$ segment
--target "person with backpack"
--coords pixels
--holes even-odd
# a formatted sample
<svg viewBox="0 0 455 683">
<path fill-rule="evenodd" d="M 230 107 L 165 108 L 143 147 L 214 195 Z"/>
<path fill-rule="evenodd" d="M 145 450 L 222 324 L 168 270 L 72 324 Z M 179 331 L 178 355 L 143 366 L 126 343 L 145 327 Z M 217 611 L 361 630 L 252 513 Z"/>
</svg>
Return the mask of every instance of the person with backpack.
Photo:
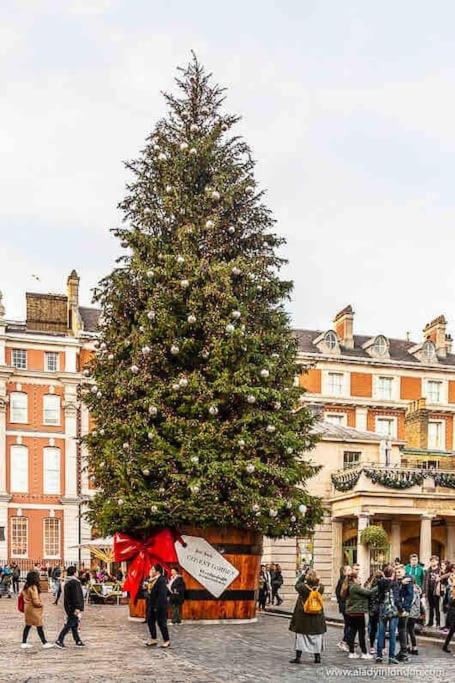
<svg viewBox="0 0 455 683">
<path fill-rule="evenodd" d="M 396 635 L 398 623 L 398 608 L 396 603 L 398 587 L 395 581 L 395 571 L 393 566 L 387 565 L 383 570 L 384 577 L 378 581 L 379 621 L 378 630 L 376 660 L 377 663 L 382 663 L 383 659 L 382 655 L 385 645 L 385 637 L 387 626 L 389 630 L 389 656 L 388 660 L 389 664 L 397 664 L 400 662 L 395 658 L 396 640 Z"/>
<path fill-rule="evenodd" d="M 23 634 L 21 648 L 24 649 L 33 647 L 27 641 L 29 633 L 32 627 L 35 626 L 42 644 L 43 649 L 48 649 L 54 647 L 54 643 L 49 643 L 46 639 L 43 628 L 43 603 L 40 596 L 40 578 L 38 572 L 32 571 L 27 574 L 25 585 L 19 596 L 18 603 L 18 610 L 24 613 L 25 624 Z"/>
<path fill-rule="evenodd" d="M 346 578 L 341 591 L 341 595 L 346 597 L 346 606 L 345 608 L 348 626 L 347 639 L 350 659 L 359 658 L 359 655 L 355 651 L 355 640 L 357 633 L 361 652 L 360 658 L 364 659 L 373 659 L 372 655 L 367 652 L 365 636 L 365 615 L 369 609 L 369 599 L 376 595 L 379 589 L 376 586 L 370 589 L 362 587 L 360 578 L 357 572 L 353 572 Z"/>
<path fill-rule="evenodd" d="M 346 601 L 344 597 L 341 597 L 341 592 L 343 584 L 346 578 L 351 572 L 351 568 L 348 564 L 340 568 L 340 575 L 335 589 L 335 593 L 337 601 L 340 614 L 342 614 L 344 622 L 344 627 L 342 640 L 337 643 L 337 647 L 342 651 L 349 652 L 349 648 L 347 642 L 348 629 L 345 608 Z"/>
<path fill-rule="evenodd" d="M 320 663 L 323 646 L 323 637 L 327 630 L 324 613 L 322 596 L 325 588 L 321 583 L 315 571 L 311 569 L 304 575 L 300 576 L 295 586 L 298 596 L 290 624 L 289 630 L 295 633 L 295 657 L 290 663 L 301 664 L 302 652 L 314 654 L 314 663 Z"/>
</svg>

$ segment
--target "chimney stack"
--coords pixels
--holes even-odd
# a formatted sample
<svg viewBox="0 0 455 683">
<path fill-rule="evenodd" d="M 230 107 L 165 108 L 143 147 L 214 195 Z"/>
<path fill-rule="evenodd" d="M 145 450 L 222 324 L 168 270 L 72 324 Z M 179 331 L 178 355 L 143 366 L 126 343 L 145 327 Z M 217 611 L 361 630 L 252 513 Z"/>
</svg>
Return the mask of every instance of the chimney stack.
<svg viewBox="0 0 455 683">
<path fill-rule="evenodd" d="M 426 406 L 426 398 L 420 398 L 420 399 L 410 402 L 407 409 L 405 417 L 405 438 L 408 446 L 421 449 L 428 449 L 428 431 L 429 411 Z"/>
<path fill-rule="evenodd" d="M 337 313 L 333 321 L 334 329 L 340 341 L 340 344 L 346 348 L 350 349 L 354 349 L 354 340 L 353 329 L 354 313 L 351 305 L 349 305 Z"/>
<path fill-rule="evenodd" d="M 440 315 L 425 326 L 423 332 L 425 340 L 430 340 L 435 344 L 437 356 L 444 358 L 447 356 L 447 352 L 451 350 L 451 338 L 446 333 L 447 321 L 444 315 Z"/>
<path fill-rule="evenodd" d="M 80 279 L 75 269 L 73 270 L 67 280 L 67 290 L 68 312 L 68 328 L 75 336 L 82 328 L 79 311 L 79 287 Z"/>
</svg>

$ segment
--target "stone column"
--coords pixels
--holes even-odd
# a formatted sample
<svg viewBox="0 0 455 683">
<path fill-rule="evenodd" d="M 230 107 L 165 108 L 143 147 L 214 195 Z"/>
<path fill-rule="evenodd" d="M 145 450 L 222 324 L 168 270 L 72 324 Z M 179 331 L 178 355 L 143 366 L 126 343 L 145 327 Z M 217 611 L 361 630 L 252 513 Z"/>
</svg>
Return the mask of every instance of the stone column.
<svg viewBox="0 0 455 683">
<path fill-rule="evenodd" d="M 6 434 L 6 384 L 2 381 L 0 384 L 0 494 L 6 493 Z"/>
<path fill-rule="evenodd" d="M 76 547 L 79 543 L 79 498 L 62 498 L 62 502 L 64 506 L 64 517 L 63 521 L 64 527 L 64 555 L 63 559 L 65 563 L 77 562 L 79 558 L 79 549 Z"/>
<path fill-rule="evenodd" d="M 427 566 L 432 553 L 432 541 L 431 526 L 433 515 L 427 513 L 423 513 L 421 517 L 420 544 L 419 556 L 419 560 Z"/>
<path fill-rule="evenodd" d="M 332 530 L 332 596 L 334 595 L 336 586 L 339 576 L 340 569 L 343 563 L 343 551 L 342 547 L 343 535 L 343 522 L 333 518 L 331 522 Z"/>
<path fill-rule="evenodd" d="M 401 557 L 401 523 L 396 521 L 392 521 L 391 528 L 391 560 L 394 561 L 396 557 Z"/>
<path fill-rule="evenodd" d="M 8 516 L 8 503 L 11 497 L 11 496 L 5 493 L 0 493 L 0 527 L 4 527 L 4 541 L 0 540 L 0 560 L 4 562 L 8 559 L 8 537 L 9 533 Z"/>
<path fill-rule="evenodd" d="M 64 495 L 71 498 L 77 496 L 78 491 L 77 450 L 77 413 L 76 386 L 67 386 L 65 389 L 65 404 L 64 408 L 65 416 L 65 491 Z"/>
<path fill-rule="evenodd" d="M 446 518 L 446 534 L 447 532 L 446 540 L 445 557 L 450 558 L 455 557 L 455 518 Z"/>
<path fill-rule="evenodd" d="M 369 547 L 361 543 L 360 539 L 362 530 L 369 526 L 369 513 L 360 513 L 358 516 L 358 528 L 357 551 L 357 561 L 360 566 L 360 574 L 361 582 L 364 583 L 368 578 L 370 571 L 370 554 Z"/>
</svg>

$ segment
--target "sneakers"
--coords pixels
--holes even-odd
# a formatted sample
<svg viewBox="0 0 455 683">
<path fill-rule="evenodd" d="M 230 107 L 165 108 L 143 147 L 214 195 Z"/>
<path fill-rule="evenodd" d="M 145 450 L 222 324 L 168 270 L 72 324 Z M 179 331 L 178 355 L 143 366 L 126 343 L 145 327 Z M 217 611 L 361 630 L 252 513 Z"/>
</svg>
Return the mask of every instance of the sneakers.
<svg viewBox="0 0 455 683">
<path fill-rule="evenodd" d="M 376 656 L 376 660 L 375 658 L 376 663 L 382 663 L 383 661 L 383 660 L 382 656 Z"/>
<path fill-rule="evenodd" d="M 341 640 L 338 644 L 337 642 L 337 646 L 340 650 L 345 652 L 349 652 L 349 648 L 346 642 L 342 641 Z"/>
<path fill-rule="evenodd" d="M 444 645 L 442 648 L 443 651 L 447 653 L 451 653 L 451 651 L 448 647 Z"/>
<path fill-rule="evenodd" d="M 22 643 L 21 646 L 22 649 L 28 649 L 34 647 L 31 644 L 27 643 Z"/>
<path fill-rule="evenodd" d="M 400 663 L 400 661 L 394 657 L 390 657 L 392 658 L 389 658 L 388 663 L 390 665 L 396 665 Z"/>
<path fill-rule="evenodd" d="M 373 645 L 371 648 L 370 646 L 370 654 L 374 656 L 376 653 L 376 649 Z"/>
<path fill-rule="evenodd" d="M 79 647 L 85 647 L 85 643 L 81 641 L 77 641 L 79 642 L 76 642 L 76 646 Z"/>
<path fill-rule="evenodd" d="M 65 648 L 65 644 L 64 646 L 63 642 L 57 640 L 54 644 L 56 647 L 61 649 Z"/>
<path fill-rule="evenodd" d="M 348 656 L 349 659 L 358 659 L 359 657 L 359 655 L 358 654 L 354 652 L 355 653 L 349 653 Z"/>
<path fill-rule="evenodd" d="M 362 653 L 360 656 L 361 659 L 370 660 L 372 660 L 374 655 L 366 653 Z"/>
<path fill-rule="evenodd" d="M 156 646 L 158 641 L 156 640 L 150 640 L 150 641 L 145 643 L 146 647 L 152 647 Z"/>
<path fill-rule="evenodd" d="M 418 655 L 419 653 L 418 649 L 411 649 L 410 652 L 411 655 Z"/>
<path fill-rule="evenodd" d="M 42 645 L 43 650 L 44 649 L 50 649 L 54 647 L 56 645 L 53 643 L 47 642 Z"/>
<path fill-rule="evenodd" d="M 165 649 L 170 647 L 171 645 L 170 641 L 169 641 L 162 643 L 160 646 L 160 648 Z"/>
</svg>

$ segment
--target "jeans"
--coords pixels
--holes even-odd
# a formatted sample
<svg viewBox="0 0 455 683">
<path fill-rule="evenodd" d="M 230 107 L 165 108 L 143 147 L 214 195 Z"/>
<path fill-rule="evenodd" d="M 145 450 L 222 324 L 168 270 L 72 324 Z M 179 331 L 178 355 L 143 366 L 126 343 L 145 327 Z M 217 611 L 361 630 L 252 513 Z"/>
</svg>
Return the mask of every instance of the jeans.
<svg viewBox="0 0 455 683">
<path fill-rule="evenodd" d="M 399 655 L 403 656 L 407 654 L 407 630 L 408 616 L 400 616 L 398 619 L 398 637 L 400 645 L 400 650 Z"/>
<path fill-rule="evenodd" d="M 57 640 L 62 643 L 64 642 L 64 638 L 71 629 L 74 641 L 77 643 L 81 641 L 78 631 L 79 623 L 79 618 L 74 614 L 67 616 L 67 621 L 60 633 Z"/>
<path fill-rule="evenodd" d="M 396 634 L 398 621 L 398 617 L 386 618 L 380 617 L 378 626 L 377 649 L 377 656 L 382 658 L 382 653 L 385 646 L 385 634 L 387 623 L 389 626 L 389 658 L 395 658 L 396 638 Z"/>
<path fill-rule="evenodd" d="M 167 606 L 157 609 L 149 605 L 147 613 L 147 622 L 150 634 L 152 640 L 156 640 L 157 636 L 156 624 L 158 624 L 164 642 L 169 642 L 169 634 L 167 626 Z"/>
<path fill-rule="evenodd" d="M 350 653 L 354 653 L 355 638 L 358 632 L 359 643 L 362 653 L 365 654 L 367 653 L 365 637 L 365 618 L 364 614 L 357 616 L 352 616 L 348 614 L 346 616 L 348 624 L 347 644 L 348 644 Z"/>
<path fill-rule="evenodd" d="M 41 641 L 44 645 L 47 642 L 45 637 L 43 627 L 38 625 L 37 630 L 38 634 Z M 22 643 L 26 643 L 27 641 L 28 635 L 32 627 L 29 625 L 24 626 Z"/>
<path fill-rule="evenodd" d="M 379 614 L 374 614 L 369 616 L 368 631 L 369 635 L 370 647 L 373 648 L 376 640 L 378 630 L 379 618 Z"/>
<path fill-rule="evenodd" d="M 428 602 L 429 610 L 429 619 L 428 626 L 433 626 L 435 617 L 436 626 L 439 627 L 440 625 L 440 597 L 436 595 L 432 592 L 428 592 L 427 598 Z"/>
</svg>

